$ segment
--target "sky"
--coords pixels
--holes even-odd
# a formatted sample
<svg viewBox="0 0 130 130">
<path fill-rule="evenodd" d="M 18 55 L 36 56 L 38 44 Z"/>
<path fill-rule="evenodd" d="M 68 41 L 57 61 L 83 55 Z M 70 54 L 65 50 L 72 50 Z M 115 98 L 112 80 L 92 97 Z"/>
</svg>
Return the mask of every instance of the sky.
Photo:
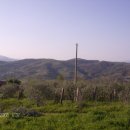
<svg viewBox="0 0 130 130">
<path fill-rule="evenodd" d="M 33 58 L 48 58 L 60 60 L 64 60 L 71 59 L 75 57 L 75 44 L 78 43 L 79 45 L 78 52 L 78 57 L 85 59 L 94 60 L 121 61 L 130 61 L 130 0 L 0 0 L 0 55 L 11 57 L 16 59 Z"/>
</svg>

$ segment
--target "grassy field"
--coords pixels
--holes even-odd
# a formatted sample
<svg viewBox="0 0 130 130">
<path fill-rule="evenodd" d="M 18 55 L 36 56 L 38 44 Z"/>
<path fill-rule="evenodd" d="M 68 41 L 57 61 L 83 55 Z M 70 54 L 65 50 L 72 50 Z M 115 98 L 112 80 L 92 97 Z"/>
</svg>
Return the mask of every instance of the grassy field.
<svg viewBox="0 0 130 130">
<path fill-rule="evenodd" d="M 130 128 L 130 105 L 119 102 L 84 102 L 76 104 L 69 101 L 65 101 L 62 105 L 60 104 L 55 104 L 51 101 L 47 101 L 44 106 L 39 107 L 35 106 L 33 102 L 31 102 L 26 99 L 21 100 L 19 101 L 16 99 L 10 99 L 6 100 L 6 99 L 2 100 L 1 98 L 0 103 L 0 107 L 2 112 L 11 113 L 14 108 L 23 107 L 27 108 L 28 109 L 32 109 L 38 112 L 42 113 L 42 115 L 38 117 L 31 117 L 25 116 L 17 118 L 11 117 L 12 116 L 4 117 L 0 117 L 0 130 L 129 130 Z"/>
</svg>

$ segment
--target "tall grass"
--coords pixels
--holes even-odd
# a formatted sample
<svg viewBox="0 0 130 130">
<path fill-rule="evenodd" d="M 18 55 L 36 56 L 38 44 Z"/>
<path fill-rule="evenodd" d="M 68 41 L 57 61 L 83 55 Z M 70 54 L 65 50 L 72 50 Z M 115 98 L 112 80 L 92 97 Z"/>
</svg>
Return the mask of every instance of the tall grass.
<svg viewBox="0 0 130 130">
<path fill-rule="evenodd" d="M 14 99 L 10 99 L 6 100 L 2 100 L 0 101 L 4 108 L 4 112 L 11 112 L 11 110 L 15 107 L 20 107 L 21 105 L 30 109 L 30 108 L 43 113 L 43 115 L 39 117 L 25 117 L 27 116 L 17 119 L 15 119 L 11 117 L 1 117 L 0 120 L 0 130 L 129 130 L 130 128 L 130 106 L 119 102 L 112 102 L 114 103 L 106 102 L 83 102 L 79 104 L 73 103 L 70 101 L 66 101 L 62 104 L 64 105 L 58 104 L 54 104 L 53 101 L 48 101 L 46 102 L 48 103 L 41 107 L 37 107 L 32 103 L 34 102 L 30 102 L 26 99 L 24 99 L 20 101 Z"/>
</svg>

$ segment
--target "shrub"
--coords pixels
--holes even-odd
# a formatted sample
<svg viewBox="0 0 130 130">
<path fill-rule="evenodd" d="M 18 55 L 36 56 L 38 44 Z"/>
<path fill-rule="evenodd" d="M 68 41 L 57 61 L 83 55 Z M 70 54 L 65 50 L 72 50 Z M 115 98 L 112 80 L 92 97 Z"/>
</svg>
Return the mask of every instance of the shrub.
<svg viewBox="0 0 130 130">
<path fill-rule="evenodd" d="M 22 107 L 17 107 L 19 108 L 15 108 L 13 111 L 14 113 L 18 113 L 22 116 L 25 116 L 28 110 L 26 109 L 28 108 Z"/>
<path fill-rule="evenodd" d="M 43 115 L 41 113 L 36 111 L 37 110 L 29 110 L 26 112 L 26 116 L 27 116 L 31 117 L 29 116 L 36 117 Z"/>
<path fill-rule="evenodd" d="M 12 111 L 15 113 L 11 116 L 14 117 L 12 116 L 17 117 L 17 116 L 20 117 L 28 116 L 31 117 L 29 116 L 35 117 L 43 115 L 41 113 L 36 111 L 36 110 L 31 109 L 31 110 L 24 107 L 18 107 L 20 108 L 16 108 Z"/>
</svg>

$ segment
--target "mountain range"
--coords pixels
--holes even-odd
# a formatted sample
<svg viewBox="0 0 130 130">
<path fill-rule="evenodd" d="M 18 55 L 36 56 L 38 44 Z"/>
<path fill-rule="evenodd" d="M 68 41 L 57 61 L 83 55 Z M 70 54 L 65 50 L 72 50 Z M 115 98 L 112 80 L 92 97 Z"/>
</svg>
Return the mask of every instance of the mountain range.
<svg viewBox="0 0 130 130">
<path fill-rule="evenodd" d="M 0 55 L 0 61 L 8 61 L 6 62 L 11 61 L 15 61 L 15 59 L 4 56 Z"/>
<path fill-rule="evenodd" d="M 50 79 L 56 79 L 58 75 L 62 75 L 65 79 L 73 79 L 74 75 L 74 73 L 75 59 L 74 59 L 63 61 L 51 59 L 22 59 L 24 60 L 10 61 L 0 61 L 0 79 L 3 80 L 14 77 L 16 78 L 23 79 L 31 78 Z M 78 78 L 85 79 L 92 79 L 104 77 L 110 77 L 129 78 L 130 76 L 130 63 L 120 62 L 110 62 L 106 61 L 90 60 L 80 59 L 79 57 L 78 62 Z"/>
</svg>

